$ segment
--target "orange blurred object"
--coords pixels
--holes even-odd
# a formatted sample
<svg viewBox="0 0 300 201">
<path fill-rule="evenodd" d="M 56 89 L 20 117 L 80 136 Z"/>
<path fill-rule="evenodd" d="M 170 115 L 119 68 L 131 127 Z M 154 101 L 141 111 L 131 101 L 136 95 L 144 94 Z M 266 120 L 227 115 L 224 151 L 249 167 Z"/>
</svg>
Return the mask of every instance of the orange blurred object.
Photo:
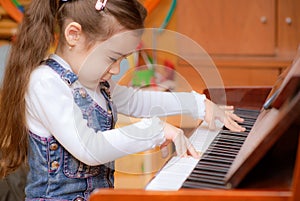
<svg viewBox="0 0 300 201">
<path fill-rule="evenodd" d="M 147 10 L 148 14 L 150 14 L 157 5 L 159 4 L 160 0 L 145 0 L 144 5 Z"/>
<path fill-rule="evenodd" d="M 12 18 L 18 23 L 20 23 L 22 21 L 23 17 L 23 13 L 9 0 L 0 0 L 0 3 L 4 9 L 9 15 Z"/>
</svg>

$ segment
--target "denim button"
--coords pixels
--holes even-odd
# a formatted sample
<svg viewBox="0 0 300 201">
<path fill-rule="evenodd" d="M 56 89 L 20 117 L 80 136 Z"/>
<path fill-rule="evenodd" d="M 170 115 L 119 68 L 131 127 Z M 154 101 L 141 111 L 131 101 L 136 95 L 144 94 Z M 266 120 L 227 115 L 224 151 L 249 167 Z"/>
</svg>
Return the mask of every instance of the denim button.
<svg viewBox="0 0 300 201">
<path fill-rule="evenodd" d="M 86 98 L 87 94 L 88 93 L 84 90 L 86 89 L 81 88 L 79 91 L 80 95 L 84 98 Z"/>
<path fill-rule="evenodd" d="M 53 151 L 54 151 L 58 149 L 58 144 L 54 143 L 50 145 L 50 150 Z"/>
<path fill-rule="evenodd" d="M 55 161 L 54 160 L 51 164 L 51 168 L 54 169 L 58 169 L 59 167 L 59 162 Z"/>
</svg>

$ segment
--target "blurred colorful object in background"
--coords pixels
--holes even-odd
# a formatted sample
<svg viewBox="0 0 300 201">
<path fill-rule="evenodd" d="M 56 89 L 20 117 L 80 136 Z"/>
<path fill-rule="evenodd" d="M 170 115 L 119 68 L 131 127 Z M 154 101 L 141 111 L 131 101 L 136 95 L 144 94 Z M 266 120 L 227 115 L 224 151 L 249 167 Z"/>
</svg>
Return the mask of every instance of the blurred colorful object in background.
<svg viewBox="0 0 300 201">
<path fill-rule="evenodd" d="M 1 5 L 4 9 L 10 16 L 10 17 L 18 23 L 20 23 L 22 20 L 23 19 L 23 8 L 18 1 L 14 0 L 13 1 L 7 0 L 0 0 L 0 3 Z"/>
</svg>

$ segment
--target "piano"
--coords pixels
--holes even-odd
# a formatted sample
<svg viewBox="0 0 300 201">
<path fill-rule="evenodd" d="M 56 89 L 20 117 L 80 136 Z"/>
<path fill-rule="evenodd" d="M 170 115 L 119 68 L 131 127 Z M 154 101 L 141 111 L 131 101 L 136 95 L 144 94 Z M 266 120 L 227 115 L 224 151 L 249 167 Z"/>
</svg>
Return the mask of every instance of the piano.
<svg viewBox="0 0 300 201">
<path fill-rule="evenodd" d="M 226 98 L 229 105 L 235 105 L 235 112 L 246 119 L 243 125 L 247 128 L 245 132 L 232 132 L 219 125 L 219 129 L 215 131 L 208 130 L 204 123 L 194 131 L 190 138 L 195 148 L 203 153 L 200 159 L 184 158 L 177 156 L 172 157 L 149 183 L 145 190 L 99 189 L 92 194 L 90 201 L 131 200 L 165 200 L 172 201 L 193 199 L 199 201 L 205 200 L 216 201 L 248 200 L 281 201 L 295 201 L 300 200 L 300 76 L 300 59 L 296 59 L 287 72 L 282 75 L 272 88 L 232 88 L 222 89 L 208 89 L 204 92 L 210 97 L 217 97 L 221 101 Z"/>
</svg>

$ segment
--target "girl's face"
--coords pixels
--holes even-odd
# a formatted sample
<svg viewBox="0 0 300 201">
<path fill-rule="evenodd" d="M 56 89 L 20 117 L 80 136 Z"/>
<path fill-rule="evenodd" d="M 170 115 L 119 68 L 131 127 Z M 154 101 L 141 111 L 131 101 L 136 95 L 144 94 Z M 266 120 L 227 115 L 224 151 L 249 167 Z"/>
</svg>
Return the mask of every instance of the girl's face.
<svg viewBox="0 0 300 201">
<path fill-rule="evenodd" d="M 106 81 L 110 79 L 114 75 L 118 74 L 120 71 L 120 64 L 122 60 L 128 55 L 134 51 L 138 45 L 140 41 L 140 35 L 135 31 L 127 31 L 116 34 L 107 40 L 102 42 L 99 42 L 95 44 L 83 63 L 78 73 L 79 81 L 85 86 L 92 89 L 96 89 L 100 81 Z"/>
</svg>

